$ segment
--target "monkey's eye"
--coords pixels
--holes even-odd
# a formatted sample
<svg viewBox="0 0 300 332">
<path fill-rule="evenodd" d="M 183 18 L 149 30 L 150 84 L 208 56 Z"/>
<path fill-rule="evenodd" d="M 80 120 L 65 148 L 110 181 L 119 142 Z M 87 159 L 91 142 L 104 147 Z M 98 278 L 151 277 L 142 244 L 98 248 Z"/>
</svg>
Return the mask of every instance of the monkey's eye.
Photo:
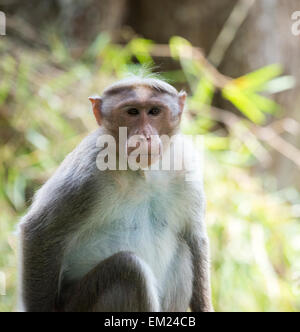
<svg viewBox="0 0 300 332">
<path fill-rule="evenodd" d="M 133 108 L 131 109 L 130 109 L 126 112 L 130 115 L 135 116 L 139 114 L 139 111 L 137 109 Z"/>
<path fill-rule="evenodd" d="M 149 115 L 156 116 L 160 114 L 161 112 L 162 111 L 158 108 L 153 108 L 149 111 Z"/>
</svg>

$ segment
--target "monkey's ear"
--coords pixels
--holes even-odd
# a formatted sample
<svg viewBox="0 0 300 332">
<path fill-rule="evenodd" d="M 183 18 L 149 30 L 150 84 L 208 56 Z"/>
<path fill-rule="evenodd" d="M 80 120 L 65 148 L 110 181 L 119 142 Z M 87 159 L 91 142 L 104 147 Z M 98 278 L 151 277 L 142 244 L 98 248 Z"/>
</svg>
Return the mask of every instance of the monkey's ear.
<svg viewBox="0 0 300 332">
<path fill-rule="evenodd" d="M 97 122 L 99 125 L 100 127 L 102 122 L 101 115 L 101 110 L 102 102 L 102 98 L 98 96 L 91 96 L 93 97 L 89 97 L 90 102 L 91 101 L 93 109 L 93 112 Z"/>
<path fill-rule="evenodd" d="M 186 92 L 182 90 L 179 94 L 178 96 L 179 98 L 180 114 L 181 116 L 182 114 L 184 109 L 187 96 L 187 93 Z"/>
</svg>

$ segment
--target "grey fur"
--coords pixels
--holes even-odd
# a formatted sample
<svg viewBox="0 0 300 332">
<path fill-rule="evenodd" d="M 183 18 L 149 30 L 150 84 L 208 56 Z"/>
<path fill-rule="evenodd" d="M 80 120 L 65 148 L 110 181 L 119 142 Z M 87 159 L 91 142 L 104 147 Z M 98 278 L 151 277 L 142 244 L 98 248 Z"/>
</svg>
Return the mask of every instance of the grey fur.
<svg viewBox="0 0 300 332">
<path fill-rule="evenodd" d="M 132 312 L 136 311 L 143 312 L 153 312 L 159 310 L 158 295 L 149 286 L 147 278 L 147 274 L 140 259 L 134 253 L 128 252 L 121 252 L 110 257 L 103 261 L 83 278 L 79 281 L 69 286 L 65 286 L 65 294 L 62 294 L 59 308 L 65 312 L 86 312 L 90 311 L 95 312 L 99 311 L 106 312 Z"/>
</svg>

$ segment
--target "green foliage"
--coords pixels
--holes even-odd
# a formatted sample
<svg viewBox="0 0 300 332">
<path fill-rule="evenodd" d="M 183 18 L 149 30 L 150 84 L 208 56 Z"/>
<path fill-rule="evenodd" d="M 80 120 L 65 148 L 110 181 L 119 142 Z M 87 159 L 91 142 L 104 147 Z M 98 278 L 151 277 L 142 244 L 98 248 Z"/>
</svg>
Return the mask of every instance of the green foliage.
<svg viewBox="0 0 300 332">
<path fill-rule="evenodd" d="M 277 77 L 281 74 L 282 70 L 280 65 L 274 64 L 265 67 L 236 79 L 226 81 L 222 83 L 221 91 L 223 97 L 229 101 L 241 112 L 254 123 L 261 124 L 265 122 L 265 113 L 269 113 L 273 114 L 278 110 L 279 106 L 273 101 L 259 94 L 261 92 L 272 92 L 271 88 L 273 85 L 273 90 L 277 93 L 293 87 L 294 82 L 291 77 Z M 194 100 L 198 100 L 198 107 L 200 110 L 205 105 L 211 105 L 216 87 L 214 83 L 215 79 L 210 69 L 201 61 L 197 57 L 193 57 L 192 45 L 188 41 L 181 37 L 173 37 L 170 41 L 170 47 L 171 53 L 175 60 L 179 60 L 188 82 L 194 94 Z"/>
<path fill-rule="evenodd" d="M 181 69 L 163 75 L 176 81 L 187 83 L 192 93 L 187 104 L 191 112 L 186 112 L 183 122 L 184 133 L 195 134 L 206 134 L 205 144 L 207 152 L 205 177 L 208 202 L 207 220 L 212 246 L 212 273 L 214 302 L 216 311 L 300 311 L 300 300 L 295 277 L 300 270 L 299 257 L 300 252 L 299 195 L 296 191 L 289 192 L 278 192 L 271 179 L 251 176 L 251 168 L 257 161 L 254 151 L 261 143 L 247 132 L 249 122 L 262 123 L 267 114 L 276 114 L 278 107 L 272 100 L 261 93 L 279 92 L 292 87 L 294 81 L 289 77 L 278 77 L 282 71 L 278 65 L 272 65 L 234 80 L 229 80 L 222 88 L 217 87 L 211 73 L 204 63 L 181 55 L 180 48 L 192 46 L 181 37 L 174 37 L 170 42 L 171 53 L 179 63 Z M 129 71 L 137 71 L 152 67 L 154 62 L 151 52 L 154 42 L 142 39 L 135 39 L 123 46 L 112 44 L 108 35 L 102 33 L 93 44 L 78 57 L 73 57 L 53 30 L 48 36 L 51 49 L 47 52 L 23 48 L 19 49 L 7 39 L 1 40 L 0 49 L 1 56 L 0 69 L 0 208 L 1 213 L 0 232 L 0 270 L 7 274 L 7 296 L 0 296 L 0 311 L 14 310 L 16 301 L 16 241 L 13 232 L 20 218 L 24 214 L 34 192 L 53 172 L 63 159 L 85 135 L 96 127 L 87 98 L 90 94 L 99 93 L 110 83 Z M 219 126 L 210 109 L 214 95 L 218 89 L 241 113 L 241 121 L 227 131 Z"/>
<path fill-rule="evenodd" d="M 279 106 L 273 101 L 256 93 L 266 90 L 265 89 L 266 84 L 269 83 L 281 73 L 281 68 L 277 65 L 271 65 L 234 80 L 224 87 L 222 92 L 224 97 L 234 105 L 248 118 L 255 123 L 261 124 L 265 121 L 265 117 L 264 113 L 269 113 L 274 114 L 278 110 Z M 287 86 L 282 85 L 280 89 L 284 90 Z"/>
</svg>

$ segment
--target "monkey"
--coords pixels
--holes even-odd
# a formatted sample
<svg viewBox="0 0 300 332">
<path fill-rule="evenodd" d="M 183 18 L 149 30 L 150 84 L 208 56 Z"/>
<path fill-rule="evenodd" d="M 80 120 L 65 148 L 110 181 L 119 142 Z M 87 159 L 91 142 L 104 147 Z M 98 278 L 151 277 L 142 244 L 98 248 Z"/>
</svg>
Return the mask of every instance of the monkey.
<svg viewBox="0 0 300 332">
<path fill-rule="evenodd" d="M 178 312 L 190 310 L 194 312 L 213 312 L 211 296 L 209 242 L 204 220 L 205 208 L 205 198 L 202 178 L 198 181 L 186 181 L 187 170 L 152 170 L 148 167 L 161 159 L 174 144 L 162 145 L 159 138 L 164 136 L 180 135 L 180 125 L 187 95 L 184 91 L 179 91 L 168 83 L 158 78 L 134 76 L 120 80 L 106 88 L 100 97 L 89 97 L 98 128 L 86 137 L 66 158 L 53 175 L 38 191 L 29 210 L 19 223 L 20 239 L 20 311 L 31 312 Z M 157 146 L 159 151 L 155 158 L 138 170 L 98 170 L 97 157 L 103 149 L 96 141 L 105 135 L 110 135 L 120 144 L 119 128 L 127 128 L 127 140 L 136 135 L 140 138 L 146 155 L 151 155 L 150 147 Z M 125 154 L 129 154 L 132 148 L 122 143 L 116 152 L 118 160 L 121 154 L 120 147 L 124 146 Z"/>
</svg>

